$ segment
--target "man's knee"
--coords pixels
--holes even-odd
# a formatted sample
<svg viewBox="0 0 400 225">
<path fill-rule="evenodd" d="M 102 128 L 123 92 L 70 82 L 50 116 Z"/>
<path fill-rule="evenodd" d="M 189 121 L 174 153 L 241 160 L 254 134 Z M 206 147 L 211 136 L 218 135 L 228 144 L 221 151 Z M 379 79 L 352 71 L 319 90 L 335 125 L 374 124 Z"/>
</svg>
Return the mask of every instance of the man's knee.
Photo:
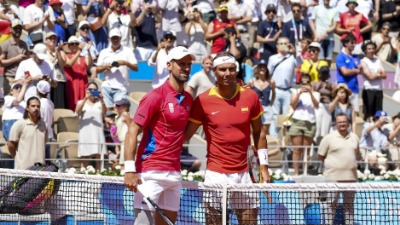
<svg viewBox="0 0 400 225">
<path fill-rule="evenodd" d="M 153 213 L 151 211 L 139 209 L 135 209 L 135 220 L 134 225 L 152 225 L 154 221 L 153 220 Z"/>
</svg>

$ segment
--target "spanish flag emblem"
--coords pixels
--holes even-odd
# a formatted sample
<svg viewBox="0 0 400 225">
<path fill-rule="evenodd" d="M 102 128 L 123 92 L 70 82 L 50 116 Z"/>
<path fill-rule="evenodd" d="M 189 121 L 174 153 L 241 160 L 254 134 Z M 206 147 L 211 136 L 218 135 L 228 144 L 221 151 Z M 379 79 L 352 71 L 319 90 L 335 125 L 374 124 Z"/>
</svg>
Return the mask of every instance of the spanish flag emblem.
<svg viewBox="0 0 400 225">
<path fill-rule="evenodd" d="M 241 107 L 241 112 L 248 112 L 248 107 L 247 106 L 245 107 Z"/>
</svg>

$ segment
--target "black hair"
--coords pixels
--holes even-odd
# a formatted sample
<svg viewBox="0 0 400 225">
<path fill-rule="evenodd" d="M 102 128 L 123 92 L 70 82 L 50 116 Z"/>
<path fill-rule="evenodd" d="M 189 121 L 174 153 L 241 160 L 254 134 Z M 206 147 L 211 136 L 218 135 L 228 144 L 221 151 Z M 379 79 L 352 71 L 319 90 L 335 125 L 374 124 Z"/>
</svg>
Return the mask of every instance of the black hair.
<svg viewBox="0 0 400 225">
<path fill-rule="evenodd" d="M 297 3 L 293 3 L 291 6 L 291 10 L 292 9 L 295 7 L 299 7 L 301 10 L 302 8 L 301 4 L 296 2 Z"/>
<path fill-rule="evenodd" d="M 28 108 L 33 100 L 37 100 L 39 103 L 40 105 L 40 99 L 38 97 L 34 96 L 30 97 L 27 101 L 26 106 Z M 25 109 L 23 117 L 25 119 L 29 118 L 28 114 L 28 110 L 26 109 Z M 39 113 L 39 115 L 39 121 L 41 118 Z"/>
<path fill-rule="evenodd" d="M 349 120 L 349 119 L 345 113 L 343 112 L 338 113 L 335 117 L 335 121 L 337 117 L 341 116 L 345 116 L 348 122 Z"/>
<path fill-rule="evenodd" d="M 98 88 L 98 87 L 97 83 L 96 83 L 92 81 L 88 83 L 86 87 L 87 88 L 92 84 L 96 86 L 97 90 Z"/>
<path fill-rule="evenodd" d="M 346 46 L 344 45 L 350 42 L 356 42 L 356 39 L 353 34 L 348 34 L 348 35 L 344 37 L 341 41 L 343 46 Z"/>
<path fill-rule="evenodd" d="M 373 45 L 375 48 L 376 50 L 377 46 L 376 43 L 370 40 L 367 40 L 363 42 L 362 47 L 362 51 L 365 53 L 367 49 L 368 45 Z"/>
</svg>

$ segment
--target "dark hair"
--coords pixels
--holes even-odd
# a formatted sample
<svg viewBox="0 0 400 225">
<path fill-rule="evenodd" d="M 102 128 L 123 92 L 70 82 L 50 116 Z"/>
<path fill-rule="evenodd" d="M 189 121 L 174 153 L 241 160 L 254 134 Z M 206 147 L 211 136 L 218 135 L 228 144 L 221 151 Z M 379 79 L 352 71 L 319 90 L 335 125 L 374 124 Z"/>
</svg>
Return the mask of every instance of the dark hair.
<svg viewBox="0 0 400 225">
<path fill-rule="evenodd" d="M 341 116 L 345 116 L 348 122 L 349 120 L 350 119 L 346 117 L 348 116 L 343 112 L 338 113 L 335 117 L 335 121 L 337 117 Z"/>
<path fill-rule="evenodd" d="M 362 47 L 362 51 L 365 53 L 367 49 L 368 45 L 373 45 L 375 48 L 376 50 L 377 46 L 376 43 L 370 40 L 367 40 L 363 42 Z"/>
<path fill-rule="evenodd" d="M 265 79 L 268 80 L 270 79 L 270 75 L 269 73 L 268 66 L 264 64 L 259 64 L 259 66 L 258 64 L 254 70 L 254 78 L 256 79 L 260 79 L 259 72 L 259 67 L 262 65 L 266 67 L 266 70 Z"/>
<path fill-rule="evenodd" d="M 301 79 L 306 78 L 310 79 L 309 80 L 308 84 L 309 83 L 311 83 L 311 77 L 308 73 L 304 73 L 301 75 Z"/>
<path fill-rule="evenodd" d="M 341 41 L 343 46 L 346 46 L 344 45 L 350 42 L 356 42 L 356 39 L 353 34 L 348 34 L 348 35 L 344 37 Z"/>
<path fill-rule="evenodd" d="M 381 27 L 381 30 L 384 26 L 388 26 L 390 30 L 391 28 L 392 27 L 390 22 L 384 22 Z"/>
<path fill-rule="evenodd" d="M 38 97 L 34 96 L 30 97 L 27 101 L 26 107 L 28 108 L 33 100 L 37 100 L 39 103 L 40 105 L 40 99 Z M 28 115 L 28 111 L 29 110 L 25 109 L 23 117 L 25 119 L 29 118 Z M 40 114 L 38 118 L 41 119 Z"/>
<path fill-rule="evenodd" d="M 296 3 L 298 2 L 294 3 L 291 5 L 291 7 L 292 11 L 294 7 L 300 7 L 298 8 L 302 9 L 302 5 L 301 7 L 300 3 Z"/>
<path fill-rule="evenodd" d="M 96 86 L 97 90 L 98 88 L 98 87 L 97 83 L 96 83 L 92 81 L 88 83 L 86 87 L 87 88 L 92 84 Z"/>
</svg>

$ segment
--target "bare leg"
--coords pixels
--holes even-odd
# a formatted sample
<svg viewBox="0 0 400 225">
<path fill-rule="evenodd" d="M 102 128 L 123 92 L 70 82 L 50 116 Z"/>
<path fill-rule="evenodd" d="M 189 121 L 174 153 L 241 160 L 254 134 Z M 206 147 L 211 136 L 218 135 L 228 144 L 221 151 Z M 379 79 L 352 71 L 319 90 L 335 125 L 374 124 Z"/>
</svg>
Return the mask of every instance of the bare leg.
<svg viewBox="0 0 400 225">
<path fill-rule="evenodd" d="M 135 209 L 135 220 L 134 225 L 152 225 L 153 223 L 153 214 L 152 212 L 147 210 Z"/>
<path fill-rule="evenodd" d="M 100 171 L 101 167 L 100 154 L 96 154 L 94 155 L 96 160 L 95 166 L 96 164 L 96 171 Z"/>
<path fill-rule="evenodd" d="M 240 225 L 257 225 L 257 220 L 258 208 L 253 208 L 255 209 L 236 209 L 235 211 Z"/>
<path fill-rule="evenodd" d="M 222 216 L 220 211 L 212 207 L 208 207 L 206 210 L 206 224 L 209 225 L 218 225 L 222 224 Z"/>
<path fill-rule="evenodd" d="M 86 168 L 87 168 L 87 167 L 89 163 L 90 156 L 82 156 L 81 159 L 82 157 L 81 166 L 81 167 Z"/>
<path fill-rule="evenodd" d="M 293 150 L 293 161 L 294 171 L 295 175 L 299 175 L 299 163 L 301 155 L 301 149 L 300 149 L 297 147 L 295 147 Z M 291 136 L 293 146 L 300 146 L 303 144 L 303 136 Z"/>
<path fill-rule="evenodd" d="M 154 213 L 155 221 L 155 225 L 168 225 L 164 220 L 160 214 L 156 211 Z M 163 210 L 167 217 L 174 223 L 175 223 L 177 216 L 177 212 L 175 211 Z"/>
<path fill-rule="evenodd" d="M 354 223 L 354 204 L 355 192 L 353 191 L 346 191 L 344 192 L 343 193 L 344 210 L 345 218 L 345 224 L 348 225 L 353 225 Z"/>
<path fill-rule="evenodd" d="M 303 136 L 303 142 L 302 146 L 306 147 L 303 149 L 301 149 L 303 152 L 303 154 L 307 154 L 307 161 L 311 160 L 310 159 L 310 148 L 305 149 L 307 147 L 311 146 L 313 139 L 312 137 Z M 307 166 L 307 162 L 304 162 L 303 165 L 303 171 L 306 166 Z"/>
</svg>

